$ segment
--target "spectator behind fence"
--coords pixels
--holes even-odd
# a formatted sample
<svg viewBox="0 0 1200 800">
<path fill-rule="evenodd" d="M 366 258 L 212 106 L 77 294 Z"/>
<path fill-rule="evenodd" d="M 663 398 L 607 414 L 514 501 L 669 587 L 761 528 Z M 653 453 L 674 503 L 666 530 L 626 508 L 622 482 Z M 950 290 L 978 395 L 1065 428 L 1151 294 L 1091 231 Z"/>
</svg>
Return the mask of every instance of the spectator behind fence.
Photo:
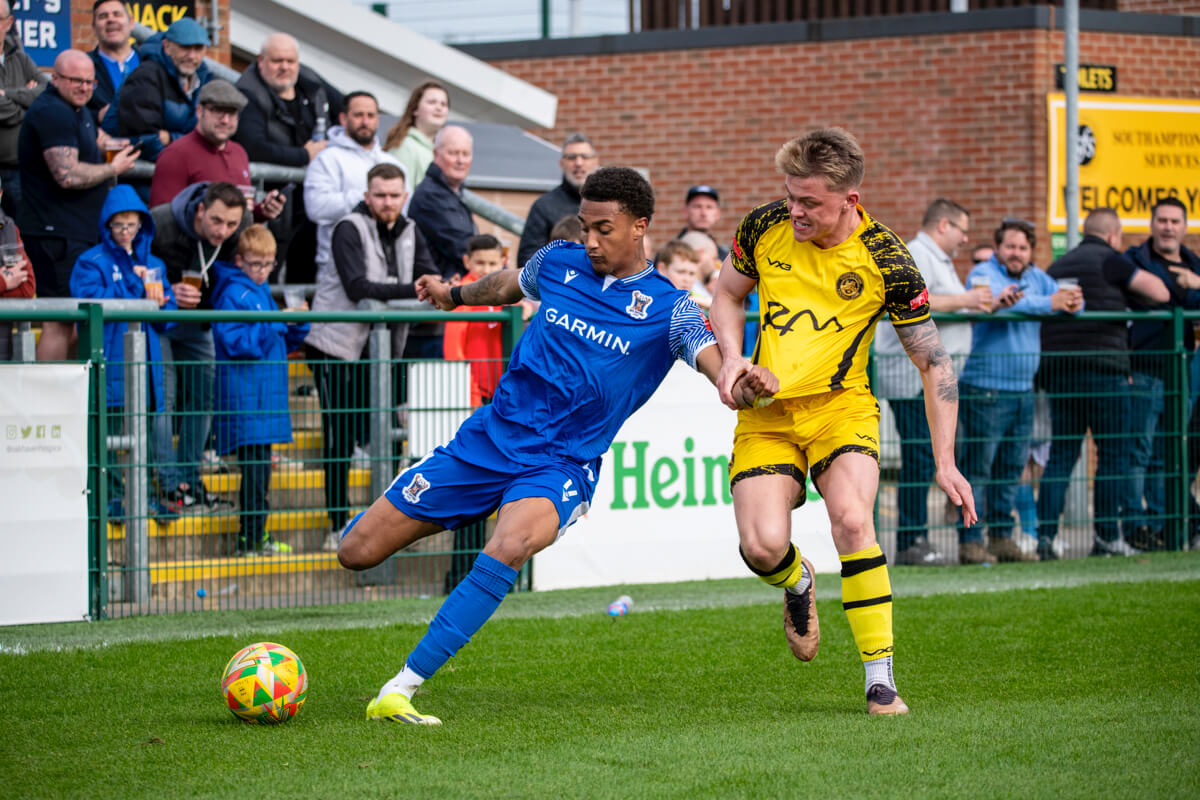
<svg viewBox="0 0 1200 800">
<path fill-rule="evenodd" d="M 1154 547 L 1163 541 L 1165 514 L 1164 456 L 1167 438 L 1180 432 L 1164 428 L 1164 384 L 1173 350 L 1181 345 L 1188 354 L 1196 349 L 1192 324 L 1183 325 L 1183 343 L 1175 343 L 1170 322 L 1138 320 L 1129 328 L 1133 375 L 1130 409 L 1131 421 L 1128 496 L 1124 503 L 1123 521 L 1135 540 Z M 1176 198 L 1165 198 L 1151 207 L 1150 238 L 1140 245 L 1128 249 L 1124 255 L 1137 266 L 1161 279 L 1170 292 L 1169 308 L 1200 309 L 1200 283 L 1190 276 L 1200 274 L 1200 257 L 1181 243 L 1187 230 L 1186 205 Z M 1144 303 L 1131 303 L 1131 309 L 1141 311 L 1154 308 Z"/>
<path fill-rule="evenodd" d="M 580 207 L 580 190 L 587 177 L 599 167 L 599 159 L 589 139 L 583 133 L 572 133 L 564 139 L 559 162 L 563 177 L 559 186 L 538 198 L 530 208 L 518 247 L 517 268 L 523 267 L 538 249 L 553 239 L 551 229 L 562 217 L 577 215 Z"/>
<path fill-rule="evenodd" d="M 194 19 L 184 17 L 174 21 L 164 34 L 151 36 L 139 51 L 142 62 L 123 82 L 116 96 L 117 113 L 115 120 L 107 113 L 101 126 L 108 132 L 127 137 L 142 149 L 142 157 L 153 162 L 167 145 L 192 130 L 196 123 L 196 107 L 200 88 L 213 77 L 204 61 L 207 47 L 210 43 L 207 31 Z"/>
<path fill-rule="evenodd" d="M 279 190 L 271 190 L 260 203 L 253 203 L 253 188 L 246 151 L 231 138 L 238 128 L 238 114 L 246 104 L 246 98 L 229 81 L 214 79 L 200 89 L 197 107 L 197 125 L 192 131 L 171 143 L 160 155 L 155 167 L 150 192 L 150 204 L 154 206 L 170 202 L 189 186 L 205 181 L 231 183 L 238 187 L 247 198 L 257 221 L 275 219 L 285 207 L 285 201 Z"/>
<path fill-rule="evenodd" d="M 981 521 L 986 525 L 990 542 L 985 546 L 982 524 L 969 529 L 959 525 L 960 563 L 971 564 L 1037 560 L 1036 541 L 1014 542 L 1014 497 L 1028 456 L 1034 416 L 1033 378 L 1038 368 L 1040 348 L 1038 321 L 985 320 L 974 323 L 971 351 L 960 377 L 959 425 L 963 436 L 960 465 L 973 490 L 974 500 Z M 1023 313 L 1079 312 L 1084 304 L 1078 287 L 1057 289 L 1054 280 L 1030 262 L 1036 239 L 1031 223 L 1005 219 L 994 233 L 996 252 L 992 259 L 974 267 L 968 275 L 971 285 L 987 284 L 997 305 Z"/>
<path fill-rule="evenodd" d="M 680 240 L 670 240 L 654 255 L 654 267 L 678 289 L 691 293 L 697 281 L 700 269 L 700 257 L 692 247 Z"/>
<path fill-rule="evenodd" d="M 119 89 L 124 81 L 140 64 L 139 54 L 132 44 L 133 22 L 123 0 L 95 0 L 92 13 L 92 28 L 98 45 L 88 53 L 95 66 L 96 83 L 88 106 L 98 127 L 109 111 Z"/>
<path fill-rule="evenodd" d="M 238 553 L 249 556 L 292 552 L 290 544 L 273 540 L 267 531 L 268 496 L 272 467 L 272 444 L 292 442 L 289 402 L 287 354 L 297 348 L 309 331 L 309 323 L 255 322 L 217 322 L 212 325 L 216 356 L 214 435 L 216 450 L 221 455 L 236 453 L 241 478 Z M 249 226 L 238 239 L 235 265 L 219 261 L 214 264 L 215 284 L 212 295 L 213 308 L 222 311 L 275 312 L 279 310 L 266 283 L 276 265 L 277 247 L 273 236 L 263 224 Z"/>
<path fill-rule="evenodd" d="M 317 155 L 307 169 L 304 185 L 304 206 L 310 220 L 317 225 L 316 266 L 318 283 L 323 270 L 331 268 L 330 242 L 334 226 L 361 203 L 367 190 L 367 176 L 370 169 L 380 163 L 396 163 L 393 157 L 382 150 L 376 137 L 379 120 L 378 104 L 374 96 L 365 92 L 352 92 L 345 97 L 346 111 L 339 116 L 339 125 L 329 130 L 329 145 Z"/>
<path fill-rule="evenodd" d="M 451 322 L 445 324 L 444 355 L 446 360 L 471 361 L 471 403 L 474 408 L 489 403 L 497 385 L 501 369 L 503 334 L 501 324 L 497 322 Z M 502 245 L 497 238 L 488 233 L 468 239 L 467 252 L 463 259 L 467 273 L 459 284 L 464 287 L 491 273 L 507 267 Z M 464 306 L 457 307 L 456 311 L 499 311 L 501 306 Z"/>
<path fill-rule="evenodd" d="M 0 246 L 7 250 L 15 248 L 15 256 L 5 258 L 4 263 L 0 263 L 0 299 L 27 299 L 35 296 L 36 282 L 29 264 L 24 254 L 24 246 L 17 226 L 9 216 L 0 209 Z M 13 357 L 12 322 L 0 322 L 0 362 L 10 361 Z M 0 199 L 3 199 L 4 187 L 0 181 Z"/>
<path fill-rule="evenodd" d="M 338 121 L 343 105 L 342 94 L 309 67 L 300 63 L 298 42 L 287 33 L 273 33 L 265 39 L 256 60 L 243 72 L 236 85 L 250 101 L 242 113 L 235 138 L 245 149 L 251 161 L 305 168 L 328 144 L 328 132 Z M 315 281 L 316 227 L 305 211 L 303 192 L 293 182 L 268 186 L 282 191 L 287 205 L 284 212 L 269 223 L 286 271 L 285 280 L 294 283 L 309 283 Z M 278 270 L 271 280 L 281 277 Z"/>
<path fill-rule="evenodd" d="M 35 274 L 39 298 L 70 296 L 70 273 L 79 255 L 97 242 L 97 223 L 110 181 L 132 168 L 137 156 L 129 146 L 118 152 L 109 164 L 103 163 L 97 129 L 86 107 L 94 82 L 94 66 L 85 52 L 72 49 L 61 52 L 56 59 L 51 84 L 29 107 L 20 131 L 18 145 L 23 200 L 18 209 L 16 221 L 22 233 L 27 255 Z M 37 345 L 38 360 L 64 361 L 75 336 L 73 324 L 46 321 Z"/>
<path fill-rule="evenodd" d="M 1133 555 L 1139 545 L 1150 550 L 1149 531 L 1143 528 L 1137 535 L 1132 529 L 1123 540 L 1119 524 L 1120 504 L 1127 493 L 1129 444 L 1130 366 L 1127 325 L 1124 321 L 1058 320 L 1045 320 L 1041 327 L 1041 363 L 1037 376 L 1038 387 L 1048 392 L 1052 434 L 1050 453 L 1037 498 L 1038 554 L 1043 561 L 1058 558 L 1054 545 L 1071 473 L 1075 466 L 1085 434 L 1090 430 L 1097 453 L 1093 487 L 1093 524 L 1095 536 L 1091 555 Z M 1061 287 L 1074 280 L 1081 288 L 1083 301 L 1089 311 L 1122 311 L 1132 303 L 1159 305 L 1170 299 L 1164 282 L 1120 255 L 1122 228 L 1118 215 L 1111 207 L 1090 210 L 1083 224 L 1083 242 L 1051 264 L 1047 272 Z"/>
<path fill-rule="evenodd" d="M 227 501 L 210 492 L 201 480 L 199 468 L 212 424 L 215 349 L 209 323 L 185 322 L 164 334 L 164 353 L 167 364 L 164 377 L 166 405 L 155 426 L 154 452 L 159 471 L 159 483 L 167 505 L 173 512 L 231 505 Z M 170 204 L 154 206 L 151 210 L 157 232 L 151 250 L 165 262 L 167 276 L 181 309 L 210 308 L 215 276 L 210 273 L 215 261 L 232 261 L 239 232 L 250 223 L 243 191 L 229 183 L 198 183 L 182 191 Z M 178 426 L 178 446 L 172 444 L 172 433 Z"/>
<path fill-rule="evenodd" d="M 70 276 L 71 295 L 78 298 L 149 299 L 156 301 L 161 309 L 175 310 L 176 305 L 171 287 L 164 279 L 164 263 L 150 251 L 155 229 L 153 219 L 134 189 L 127 185 L 118 185 L 108 192 L 98 218 L 100 243 L 80 254 Z M 149 438 L 151 422 L 164 407 L 163 366 L 159 335 L 175 326 L 169 322 L 152 322 L 142 325 L 146 335 L 146 350 L 137 357 L 145 363 L 147 392 L 145 400 L 146 418 L 127 417 L 125 434 Z M 109 435 L 120 433 L 126 402 L 124 336 L 130 326 L 125 322 L 108 322 L 103 325 L 103 334 Z M 107 470 L 110 520 L 119 521 L 125 516 L 123 483 L 116 468 Z M 148 511 L 151 516 L 165 522 L 175 516 L 155 498 L 150 497 Z M 128 509 L 136 517 L 144 512 L 140 509 Z"/>
<path fill-rule="evenodd" d="M 429 247 L 430 253 L 443 278 L 449 280 L 461 277 L 465 272 L 463 258 L 467 252 L 467 241 L 478 232 L 473 217 L 462 197 L 463 188 L 473 160 L 473 139 L 465 129 L 456 125 L 447 125 L 436 135 L 434 160 L 420 185 L 416 187 L 408 207 L 409 216 L 420 228 Z M 441 359 L 443 350 L 441 323 L 420 323 L 411 329 L 404 357 L 410 359 Z"/>
<path fill-rule="evenodd" d="M 356 207 L 333 226 L 329 259 L 319 269 L 313 311 L 352 311 L 363 298 L 385 300 L 417 297 L 414 282 L 420 275 L 439 274 L 418 227 L 401 214 L 407 195 L 402 167 L 390 162 L 374 165 L 367 174 L 367 191 Z M 336 552 L 347 516 L 349 459 L 356 440 L 366 442 L 369 368 L 365 362 L 370 324 L 365 322 L 314 323 L 305 342 L 322 409 L 323 452 L 326 504 L 332 525 L 323 549 Z M 392 354 L 403 353 L 409 325 L 392 324 L 391 329 Z"/>
<path fill-rule="evenodd" d="M 682 239 L 690 232 L 696 232 L 713 236 L 712 232 L 719 221 L 721 214 L 719 194 L 715 188 L 706 184 L 689 187 L 685 197 L 685 225 L 676 237 Z M 728 254 L 728 250 L 718 246 L 718 265 Z"/>
<path fill-rule="evenodd" d="M 449 96 L 443 85 L 430 79 L 418 85 L 411 93 L 406 106 L 399 119 L 388 132 L 383 146 L 406 170 L 408 185 L 414 187 L 420 184 L 433 160 L 434 139 L 436 135 L 447 122 L 450 105 Z"/>
<path fill-rule="evenodd" d="M 256 60 L 242 74 L 236 84 L 250 102 L 243 112 L 235 138 L 246 150 L 252 161 L 306 167 L 328 144 L 328 132 L 337 122 L 342 106 L 341 95 L 310 68 L 300 64 L 298 42 L 287 33 L 273 33 L 265 39 Z"/>
<path fill-rule="evenodd" d="M 875 376 L 880 398 L 886 398 L 900 438 L 901 469 L 899 474 L 896 565 L 945 566 L 949 559 L 929 543 L 927 505 L 929 485 L 934 481 L 935 467 L 920 375 L 907 357 L 903 346 L 889 320 L 881 320 L 876 327 L 875 352 L 880 356 Z M 968 239 L 970 216 L 966 209 L 951 200 L 937 198 L 925 210 L 921 229 L 907 246 L 925 281 L 932 311 L 990 311 L 993 298 L 991 290 L 986 284 L 966 290 L 953 267 L 958 250 Z M 939 322 L 936 327 L 957 374 L 971 346 L 970 323 Z"/>
<path fill-rule="evenodd" d="M 576 213 L 564 217 L 555 223 L 550 232 L 550 241 L 562 240 L 576 243 L 583 244 L 583 234 L 582 225 Z"/>
<path fill-rule="evenodd" d="M 710 234 L 697 231 L 688 231 L 680 236 L 677 240 L 690 246 L 698 256 L 696 281 L 689 290 L 693 298 L 702 309 L 707 311 L 711 305 L 712 295 L 708 288 L 713 275 L 719 271 L 723 258 L 716 242 Z"/>
<path fill-rule="evenodd" d="M 47 80 L 33 61 L 21 48 L 19 37 L 14 29 L 14 18 L 9 0 L 0 0 L 0 101 L 0 177 L 7 191 L 3 204 L 3 211 L 11 215 L 20 204 L 21 198 L 17 152 L 19 129 L 26 111 L 47 86 Z"/>
</svg>

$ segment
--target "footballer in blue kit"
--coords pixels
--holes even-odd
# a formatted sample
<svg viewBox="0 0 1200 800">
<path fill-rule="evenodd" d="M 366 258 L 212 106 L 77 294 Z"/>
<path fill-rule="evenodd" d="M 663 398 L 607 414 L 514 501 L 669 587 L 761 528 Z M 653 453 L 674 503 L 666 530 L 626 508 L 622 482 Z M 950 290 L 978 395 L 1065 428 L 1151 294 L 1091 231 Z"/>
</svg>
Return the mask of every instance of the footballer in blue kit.
<svg viewBox="0 0 1200 800">
<path fill-rule="evenodd" d="M 678 358 L 715 382 L 723 361 L 705 317 L 686 292 L 676 289 L 644 259 L 642 241 L 654 209 L 653 189 L 634 169 L 609 167 L 596 170 L 582 186 L 580 213 L 585 245 L 556 241 L 542 248 L 520 271 L 502 270 L 461 288 L 426 275 L 418 283 L 418 296 L 447 311 L 459 305 L 503 305 L 526 297 L 540 302 L 540 309 L 518 343 L 492 402 L 464 421 L 453 440 L 401 473 L 386 493 L 345 527 L 338 560 L 350 569 L 367 569 L 425 536 L 484 518 L 498 509 L 496 530 L 468 575 L 448 597 L 401 670 L 368 705 L 367 719 L 440 725 L 438 718 L 415 711 L 410 701 L 417 688 L 461 648 L 495 611 L 528 558 L 551 544 L 588 509 L 600 472 L 602 457 L 626 419 L 651 397 Z M 744 378 L 751 399 L 776 392 L 779 384 L 766 368 L 748 365 Z"/>
</svg>

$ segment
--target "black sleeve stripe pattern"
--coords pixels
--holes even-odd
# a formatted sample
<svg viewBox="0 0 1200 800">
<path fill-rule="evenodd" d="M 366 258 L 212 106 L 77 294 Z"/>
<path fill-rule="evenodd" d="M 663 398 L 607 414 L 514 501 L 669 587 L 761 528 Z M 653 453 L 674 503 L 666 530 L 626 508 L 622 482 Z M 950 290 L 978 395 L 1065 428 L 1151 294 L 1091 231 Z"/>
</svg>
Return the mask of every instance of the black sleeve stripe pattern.
<svg viewBox="0 0 1200 800">
<path fill-rule="evenodd" d="M 760 238 L 773 226 L 788 219 L 786 200 L 781 199 L 752 209 L 742 220 L 735 235 L 734 245 L 731 251 L 731 263 L 738 272 L 750 278 L 757 280 L 759 276 L 754 257 L 755 248 Z"/>
<path fill-rule="evenodd" d="M 860 238 L 882 275 L 885 287 L 885 307 L 896 327 L 923 321 L 930 312 L 927 297 L 920 298 L 926 287 L 923 277 L 902 240 L 884 225 L 872 219 L 872 224 L 864 231 Z"/>
</svg>

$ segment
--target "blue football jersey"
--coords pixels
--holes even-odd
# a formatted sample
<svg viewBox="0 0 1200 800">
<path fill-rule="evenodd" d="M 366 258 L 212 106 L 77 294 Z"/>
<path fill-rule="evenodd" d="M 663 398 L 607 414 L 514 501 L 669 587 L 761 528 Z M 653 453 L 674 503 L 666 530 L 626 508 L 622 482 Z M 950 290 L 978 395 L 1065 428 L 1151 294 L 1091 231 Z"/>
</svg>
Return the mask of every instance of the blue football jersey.
<svg viewBox="0 0 1200 800">
<path fill-rule="evenodd" d="M 624 279 L 596 275 L 582 245 L 557 240 L 543 247 L 521 270 L 520 285 L 526 296 L 542 304 L 514 351 L 491 403 L 477 412 L 494 444 L 507 456 L 518 463 L 535 464 L 566 458 L 585 463 L 605 454 L 622 425 L 655 391 L 678 358 L 695 368 L 696 354 L 716 342 L 705 317 L 687 292 L 677 289 L 652 267 Z"/>
</svg>

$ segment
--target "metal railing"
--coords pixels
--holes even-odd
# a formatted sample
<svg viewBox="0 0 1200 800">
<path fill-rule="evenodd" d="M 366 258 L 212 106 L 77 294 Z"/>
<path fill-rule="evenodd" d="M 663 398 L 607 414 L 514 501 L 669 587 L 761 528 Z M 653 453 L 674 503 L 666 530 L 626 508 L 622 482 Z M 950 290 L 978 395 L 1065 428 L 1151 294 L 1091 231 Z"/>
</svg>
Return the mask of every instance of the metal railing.
<svg viewBox="0 0 1200 800">
<path fill-rule="evenodd" d="M 354 312 L 275 312 L 161 311 L 149 301 L 35 301 L 0 302 L 0 323 L 18 325 L 17 352 L 28 361 L 34 356 L 31 320 L 49 320 L 79 325 L 79 360 L 93 364 L 89 405 L 89 555 L 93 617 L 263 605 L 306 604 L 440 592 L 457 550 L 452 533 L 438 534 L 366 573 L 348 573 L 319 547 L 334 513 L 350 514 L 386 491 L 399 469 L 449 435 L 472 407 L 462 382 L 469 377 L 469 365 L 406 361 L 393 352 L 388 324 L 428 321 L 502 322 L 506 359 L 524 327 L 517 306 L 497 312 L 445 313 L 415 307 L 415 301 L 365 302 Z M 293 444 L 275 448 L 280 460 L 271 478 L 270 534 L 295 545 L 295 552 L 261 559 L 233 558 L 246 509 L 163 515 L 155 506 L 166 487 L 155 487 L 155 476 L 166 466 L 148 432 L 153 420 L 145 357 L 149 322 L 200 322 L 357 322 L 371 325 L 364 367 L 366 392 L 350 409 L 326 408 L 317 403 L 310 369 L 322 362 L 288 361 L 288 405 L 293 424 Z M 1163 410 L 1161 426 L 1150 436 L 1162 454 L 1163 508 L 1150 514 L 1135 509 L 1149 524 L 1160 526 L 1163 547 L 1184 548 L 1197 522 L 1190 491 L 1196 465 L 1188 447 L 1200 448 L 1200 436 L 1189 435 L 1195 391 L 1190 354 L 1183 346 L 1185 327 L 1200 319 L 1200 312 L 1175 311 L 1134 314 L 1087 312 L 1083 320 L 1137 320 L 1166 322 L 1173 347 L 1159 352 Z M 902 443 L 891 421 L 890 398 L 882 391 L 881 486 L 875 515 L 884 551 L 893 551 L 902 536 L 898 518 L 901 491 L 914 488 L 928 511 L 927 535 L 942 549 L 953 552 L 958 545 L 955 525 L 940 515 L 945 503 L 929 484 L 905 483 L 899 473 Z M 1116 520 L 1094 514 L 1096 492 L 1114 491 L 1114 480 L 1096 482 L 1090 444 L 1114 435 L 1103 432 L 1084 441 L 1083 456 L 1072 473 L 1060 529 L 1068 557 L 1088 554 L 1095 524 L 1125 524 L 1126 508 Z M 313 467 L 351 459 L 330 455 L 319 421 L 339 412 L 364 418 L 365 462 L 349 466 L 345 498 L 335 509 L 321 494 L 326 478 Z M 108 398 L 103 326 L 115 322 L 131 323 L 123 341 L 124 397 Z M 240 491 L 232 460 L 206 467 L 201 480 L 214 494 L 229 498 Z M 1043 396 L 1085 402 L 1089 391 L 1069 386 Z M 874 355 L 870 367 L 877 375 L 907 357 Z M 1064 368 L 1076 354 L 1044 354 L 1048 370 Z M 123 510 L 108 508 L 121 475 Z M 988 321 L 1034 319 L 1010 313 L 989 315 Z M 938 321 L 970 321 L 979 317 L 937 314 Z M 1051 429 L 1035 435 L 1052 442 L 1063 435 Z M 181 419 L 198 412 L 176 408 L 172 415 Z M 407 398 L 396 387 L 408 377 Z"/>
</svg>

